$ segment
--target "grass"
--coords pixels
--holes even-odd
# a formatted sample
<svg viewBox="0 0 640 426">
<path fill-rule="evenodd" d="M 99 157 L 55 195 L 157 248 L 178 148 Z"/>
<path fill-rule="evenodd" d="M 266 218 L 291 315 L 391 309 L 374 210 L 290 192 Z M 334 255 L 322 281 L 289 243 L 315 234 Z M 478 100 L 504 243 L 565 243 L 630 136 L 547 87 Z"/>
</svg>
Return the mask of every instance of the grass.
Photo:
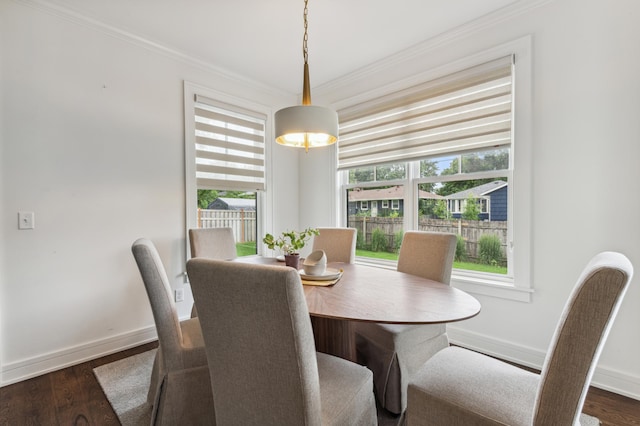
<svg viewBox="0 0 640 426">
<path fill-rule="evenodd" d="M 356 256 L 363 257 L 371 258 L 388 260 L 397 261 L 398 257 L 398 253 L 382 252 L 377 252 L 358 249 L 356 251 Z"/>
<path fill-rule="evenodd" d="M 453 268 L 458 269 L 482 272 L 500 274 L 507 274 L 507 267 L 496 266 L 466 262 L 454 262 Z M 376 252 L 357 249 L 356 252 L 356 256 L 378 259 L 397 261 L 398 257 L 398 253 L 382 252 Z M 236 243 L 237 253 L 239 257 L 253 255 L 257 254 L 255 242 Z"/>
<path fill-rule="evenodd" d="M 454 262 L 453 268 L 456 269 L 469 270 L 481 272 L 500 274 L 507 274 L 507 267 L 497 266 L 467 262 Z M 357 256 L 395 261 L 398 259 L 398 254 L 386 252 L 376 252 L 358 249 L 357 248 L 356 253 Z"/>
<path fill-rule="evenodd" d="M 470 270 L 474 271 L 491 273 L 507 275 L 507 267 L 482 264 L 467 262 L 454 262 L 453 267 L 457 269 Z"/>
<path fill-rule="evenodd" d="M 236 243 L 236 248 L 238 257 L 254 255 L 257 253 L 256 246 L 256 242 L 254 241 L 252 242 Z"/>
</svg>

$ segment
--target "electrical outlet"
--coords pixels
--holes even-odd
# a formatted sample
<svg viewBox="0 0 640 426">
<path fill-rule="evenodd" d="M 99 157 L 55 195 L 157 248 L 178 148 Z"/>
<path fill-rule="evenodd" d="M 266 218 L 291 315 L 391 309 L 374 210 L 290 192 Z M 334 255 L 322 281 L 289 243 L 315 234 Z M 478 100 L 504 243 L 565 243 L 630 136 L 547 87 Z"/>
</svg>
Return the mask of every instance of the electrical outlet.
<svg viewBox="0 0 640 426">
<path fill-rule="evenodd" d="M 175 302 L 180 302 L 184 301 L 184 289 L 175 289 Z"/>
</svg>

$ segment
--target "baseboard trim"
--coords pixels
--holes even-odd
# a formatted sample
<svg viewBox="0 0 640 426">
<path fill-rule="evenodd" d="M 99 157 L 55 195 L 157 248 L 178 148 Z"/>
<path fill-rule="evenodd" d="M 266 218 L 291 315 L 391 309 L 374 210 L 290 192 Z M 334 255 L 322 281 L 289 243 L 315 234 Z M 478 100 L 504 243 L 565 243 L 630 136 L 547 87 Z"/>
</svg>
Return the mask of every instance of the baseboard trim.
<svg viewBox="0 0 640 426">
<path fill-rule="evenodd" d="M 12 384 L 94 359 L 157 340 L 156 326 L 150 326 L 144 328 L 99 340 L 89 342 L 65 349 L 2 365 L 2 370 L 0 376 L 0 387 Z"/>
<path fill-rule="evenodd" d="M 467 331 L 448 326 L 447 333 L 452 344 L 458 345 L 508 361 L 532 368 L 541 369 L 544 362 L 545 352 L 529 347 L 477 333 Z M 595 370 L 591 385 L 598 388 L 635 399 L 640 401 L 640 378 L 620 371 L 598 366 Z"/>
</svg>

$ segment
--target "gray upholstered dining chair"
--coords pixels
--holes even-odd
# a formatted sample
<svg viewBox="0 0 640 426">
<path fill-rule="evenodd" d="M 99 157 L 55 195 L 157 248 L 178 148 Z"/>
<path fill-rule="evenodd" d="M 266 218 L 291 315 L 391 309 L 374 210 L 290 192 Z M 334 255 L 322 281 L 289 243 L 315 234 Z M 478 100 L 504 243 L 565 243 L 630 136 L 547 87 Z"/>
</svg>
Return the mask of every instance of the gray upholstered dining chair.
<svg viewBox="0 0 640 426">
<path fill-rule="evenodd" d="M 249 264 L 199 258 L 187 261 L 187 269 L 198 306 L 209 366 L 218 424 L 295 426 L 302 425 L 376 425 L 377 419 L 371 372 L 362 366 L 340 358 L 316 352 L 308 311 L 299 274 L 296 270 L 283 266 Z"/>
<path fill-rule="evenodd" d="M 153 406 L 151 425 L 200 424 L 215 424 L 215 418 L 208 366 L 199 322 L 198 318 L 179 321 L 168 278 L 160 257 L 154 245 L 150 240 L 142 238 L 135 241 L 132 246 L 132 252 L 140 272 L 150 303 L 158 335 L 159 346 L 153 363 L 150 387 L 146 401 Z"/>
<path fill-rule="evenodd" d="M 407 425 L 528 425 L 579 425 L 579 418 L 596 364 L 633 273 L 633 266 L 623 254 L 612 252 L 604 252 L 595 256 L 584 269 L 566 304 L 550 344 L 541 374 L 533 373 L 484 355 L 459 347 L 446 348 L 435 355 L 414 375 L 408 389 Z"/>
<path fill-rule="evenodd" d="M 199 228 L 189 229 L 189 236 L 191 257 L 203 257 L 215 259 L 235 259 L 237 256 L 236 243 L 232 228 L 228 227 L 223 227 L 219 228 Z"/>
<path fill-rule="evenodd" d="M 359 362 L 365 365 L 373 371 L 376 394 L 381 406 L 392 413 L 399 414 L 405 410 L 407 402 L 406 390 L 410 378 L 433 354 L 449 345 L 445 324 L 414 325 L 367 323 L 354 323 L 356 347 L 356 352 Z M 449 285 L 457 240 L 455 234 L 417 231 L 408 231 L 404 235 L 400 249 L 397 270 L 403 272 L 444 283 Z"/>
<path fill-rule="evenodd" d="M 354 263 L 355 259 L 357 232 L 356 228 L 346 228 L 329 227 L 325 228 L 318 228 L 319 234 L 314 237 L 312 250 L 324 250 L 327 257 L 327 262 L 335 262 Z"/>
<path fill-rule="evenodd" d="M 199 228 L 189 229 L 189 237 L 191 258 L 202 257 L 225 260 L 235 259 L 237 256 L 236 244 L 233 229 L 229 227 L 223 227 L 219 228 Z M 197 317 L 197 311 L 195 302 L 192 307 L 191 316 L 193 318 Z"/>
</svg>

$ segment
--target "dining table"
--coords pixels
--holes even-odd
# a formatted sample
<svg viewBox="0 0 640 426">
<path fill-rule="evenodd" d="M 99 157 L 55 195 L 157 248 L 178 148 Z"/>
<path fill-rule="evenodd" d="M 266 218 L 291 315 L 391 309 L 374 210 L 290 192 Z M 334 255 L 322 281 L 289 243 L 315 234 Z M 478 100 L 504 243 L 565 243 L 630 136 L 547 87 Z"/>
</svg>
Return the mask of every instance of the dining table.
<svg viewBox="0 0 640 426">
<path fill-rule="evenodd" d="M 435 324 L 456 322 L 472 318 L 480 312 L 481 306 L 477 299 L 465 292 L 446 284 L 389 268 L 368 265 L 331 262 L 327 264 L 327 271 L 336 274 L 338 279 L 326 280 L 307 280 L 303 270 L 300 270 L 304 293 L 314 332 L 316 350 L 356 361 L 353 321 L 357 321 L 393 324 Z M 275 258 L 256 255 L 236 258 L 241 262 L 277 265 L 284 265 Z"/>
</svg>

